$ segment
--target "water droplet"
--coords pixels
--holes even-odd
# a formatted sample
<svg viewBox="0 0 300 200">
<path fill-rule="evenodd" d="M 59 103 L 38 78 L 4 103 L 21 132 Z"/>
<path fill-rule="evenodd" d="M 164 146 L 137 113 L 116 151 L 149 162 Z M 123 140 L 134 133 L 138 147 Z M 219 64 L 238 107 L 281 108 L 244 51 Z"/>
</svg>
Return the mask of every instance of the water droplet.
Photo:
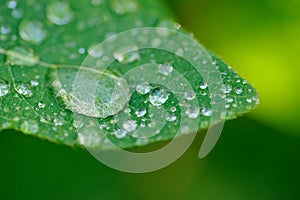
<svg viewBox="0 0 300 200">
<path fill-rule="evenodd" d="M 227 94 L 231 92 L 232 90 L 232 89 L 231 85 L 225 84 L 223 85 L 222 85 L 221 89 L 224 94 Z"/>
<path fill-rule="evenodd" d="M 135 113 L 137 117 L 143 117 L 147 112 L 148 111 L 144 108 L 140 109 L 137 109 Z"/>
<path fill-rule="evenodd" d="M 26 84 L 19 82 L 15 84 L 15 88 L 17 92 L 21 95 L 25 96 L 25 97 L 29 98 L 33 96 L 33 94 L 29 86 Z"/>
<path fill-rule="evenodd" d="M 114 10 L 117 14 L 122 15 L 128 13 L 130 13 L 136 11 L 138 8 L 138 4 L 136 0 L 111 0 L 109 1 L 110 3 L 113 11 Z"/>
<path fill-rule="evenodd" d="M 97 47 L 96 45 L 92 45 L 88 48 L 88 52 L 91 57 L 96 58 L 101 58 L 99 57 L 103 56 L 104 53 L 102 49 L 98 48 Z"/>
<path fill-rule="evenodd" d="M 114 53 L 114 58 L 118 60 L 119 62 L 123 64 L 127 64 L 135 62 L 141 59 L 141 57 L 138 51 L 139 50 L 133 50 L 128 53 L 122 54 L 118 53 Z"/>
<path fill-rule="evenodd" d="M 13 9 L 11 13 L 12 17 L 14 17 L 16 19 L 21 19 L 23 16 L 23 11 L 21 9 L 17 8 L 15 9 Z"/>
<path fill-rule="evenodd" d="M 170 110 L 172 112 L 176 112 L 177 108 L 176 110 L 176 107 L 171 107 Z"/>
<path fill-rule="evenodd" d="M 0 97 L 2 97 L 8 94 L 9 92 L 9 86 L 5 81 L 1 80 L 0 81 Z"/>
<path fill-rule="evenodd" d="M 22 132 L 30 134 L 34 134 L 38 133 L 39 129 L 39 126 L 37 122 L 33 120 L 29 120 L 27 121 L 27 120 L 22 123 L 20 128 Z"/>
<path fill-rule="evenodd" d="M 195 119 L 198 118 L 198 117 L 200 113 L 199 108 L 197 107 L 191 107 L 187 109 L 186 112 L 187 117 L 191 119 Z"/>
<path fill-rule="evenodd" d="M 190 101 L 191 100 L 195 99 L 196 98 L 196 94 L 192 91 L 187 91 L 189 92 L 185 92 L 185 99 Z"/>
<path fill-rule="evenodd" d="M 32 86 L 36 86 L 35 87 L 39 85 L 39 82 L 35 80 L 31 80 L 30 82 Z"/>
<path fill-rule="evenodd" d="M 167 113 L 166 116 L 166 120 L 170 122 L 173 122 L 177 120 L 177 115 L 176 117 L 175 113 Z"/>
<path fill-rule="evenodd" d="M 226 99 L 227 104 L 228 103 L 231 103 L 235 100 L 233 98 L 229 97 L 227 98 Z"/>
<path fill-rule="evenodd" d="M 136 87 L 136 91 L 140 94 L 144 94 L 142 95 L 147 94 L 149 93 L 151 89 L 148 83 L 140 83 L 142 84 L 138 84 Z"/>
<path fill-rule="evenodd" d="M 208 86 L 207 82 L 202 81 L 201 83 L 200 81 L 200 86 L 199 84 L 200 89 L 205 90 Z"/>
<path fill-rule="evenodd" d="M 47 34 L 47 32 L 42 23 L 37 21 L 23 20 L 19 26 L 19 33 L 22 39 L 30 43 L 35 44 L 37 45 L 42 43 L 46 38 Z"/>
<path fill-rule="evenodd" d="M 127 132 L 121 129 L 118 129 L 114 131 L 114 134 L 116 138 L 121 139 L 126 137 L 127 136 Z"/>
<path fill-rule="evenodd" d="M 11 28 L 7 25 L 2 25 L 0 28 L 0 33 L 5 35 L 10 33 L 11 32 Z"/>
<path fill-rule="evenodd" d="M 128 120 L 124 122 L 123 125 L 124 130 L 128 132 L 132 132 L 132 131 L 136 130 L 137 125 L 136 121 L 132 120 Z"/>
<path fill-rule="evenodd" d="M 64 125 L 64 121 L 63 118 L 59 117 L 55 117 L 53 122 L 55 126 L 63 126 Z"/>
<path fill-rule="evenodd" d="M 167 76 L 171 74 L 173 70 L 173 66 L 169 64 L 160 64 L 159 67 L 159 73 L 163 75 Z"/>
<path fill-rule="evenodd" d="M 159 88 L 155 88 L 157 89 L 154 89 L 151 93 L 149 97 L 150 101 L 153 106 L 160 106 L 164 104 L 168 99 L 169 98 L 169 94 L 165 89 Z"/>
<path fill-rule="evenodd" d="M 239 95 L 242 94 L 243 90 L 242 88 L 236 88 L 235 91 L 235 93 Z"/>
<path fill-rule="evenodd" d="M 46 104 L 42 102 L 39 102 L 38 105 L 39 108 L 41 109 L 45 108 Z"/>
<path fill-rule="evenodd" d="M 7 7 L 10 9 L 15 9 L 17 6 L 17 2 L 14 0 L 12 0 L 7 3 Z"/>
<path fill-rule="evenodd" d="M 78 51 L 79 54 L 85 54 L 86 50 L 85 48 L 79 48 Z"/>
<path fill-rule="evenodd" d="M 202 111 L 203 116 L 210 117 L 212 114 L 212 110 L 207 108 L 203 108 Z"/>
<path fill-rule="evenodd" d="M 64 25 L 69 24 L 73 17 L 73 13 L 68 2 L 66 1 L 55 1 L 53 2 L 52 2 L 47 6 L 46 13 L 48 20 L 53 23 L 57 25 Z"/>
<path fill-rule="evenodd" d="M 250 98 L 249 98 L 245 100 L 249 103 L 252 103 L 254 101 Z"/>
</svg>

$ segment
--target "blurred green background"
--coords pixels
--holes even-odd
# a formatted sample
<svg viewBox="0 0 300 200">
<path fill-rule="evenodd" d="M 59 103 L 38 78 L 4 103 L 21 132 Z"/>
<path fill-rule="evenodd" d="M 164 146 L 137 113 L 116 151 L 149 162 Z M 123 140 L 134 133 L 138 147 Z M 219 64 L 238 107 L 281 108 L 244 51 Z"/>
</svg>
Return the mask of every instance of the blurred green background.
<svg viewBox="0 0 300 200">
<path fill-rule="evenodd" d="M 154 173 L 138 175 L 121 173 L 104 166 L 97 161 L 87 152 L 57 145 L 17 133 L 7 131 L 0 135 L 0 199 L 85 199 L 89 200 L 100 199 L 171 199 L 238 200 L 300 200 L 300 134 L 298 113 L 300 113 L 298 86 L 298 75 L 300 71 L 300 8 L 300 0 L 294 0 L 165 0 L 176 15 L 180 23 L 190 31 L 194 32 L 197 38 L 206 46 L 227 60 L 241 75 L 247 79 L 257 88 L 261 98 L 261 105 L 255 111 L 243 118 L 229 122 L 225 126 L 222 136 L 218 144 L 211 154 L 200 161 L 197 156 L 200 145 L 199 138 L 185 155 L 169 167 Z"/>
</svg>

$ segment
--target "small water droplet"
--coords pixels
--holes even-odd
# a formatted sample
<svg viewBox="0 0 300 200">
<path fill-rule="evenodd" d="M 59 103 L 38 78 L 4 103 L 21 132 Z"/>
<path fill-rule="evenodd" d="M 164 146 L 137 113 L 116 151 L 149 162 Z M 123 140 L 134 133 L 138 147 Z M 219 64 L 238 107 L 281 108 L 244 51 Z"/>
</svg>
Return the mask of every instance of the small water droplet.
<svg viewBox="0 0 300 200">
<path fill-rule="evenodd" d="M 233 98 L 229 97 L 227 98 L 226 99 L 227 104 L 228 103 L 231 103 L 235 100 Z"/>
<path fill-rule="evenodd" d="M 19 26 L 19 33 L 22 39 L 30 43 L 35 44 L 37 45 L 42 43 L 46 38 L 47 34 L 47 32 L 42 23 L 37 21 L 23 20 Z"/>
<path fill-rule="evenodd" d="M 147 112 L 148 111 L 144 108 L 140 109 L 137 109 L 135 113 L 137 117 L 143 117 Z"/>
<path fill-rule="evenodd" d="M 196 97 L 196 96 L 195 92 L 191 91 L 187 91 L 189 92 L 185 92 L 185 99 L 189 101 L 195 99 Z"/>
<path fill-rule="evenodd" d="M 122 15 L 124 14 L 133 12 L 137 10 L 138 8 L 138 4 L 136 0 L 112 0 L 108 1 L 110 2 L 112 10 L 114 10 L 117 14 Z"/>
<path fill-rule="evenodd" d="M 34 134 L 38 133 L 39 129 L 39 127 L 38 123 L 34 120 L 27 120 L 22 123 L 20 128 L 22 132 L 30 134 Z"/>
<path fill-rule="evenodd" d="M 242 88 L 236 88 L 235 91 L 235 93 L 239 95 L 242 94 L 243 90 Z"/>
<path fill-rule="evenodd" d="M 141 57 L 138 51 L 137 50 L 133 50 L 128 53 L 122 54 L 118 53 L 114 53 L 114 58 L 118 60 L 119 62 L 123 64 L 127 64 L 135 62 L 141 59 Z"/>
<path fill-rule="evenodd" d="M 64 121 L 63 118 L 59 117 L 55 117 L 53 122 L 55 126 L 63 126 L 64 125 Z"/>
<path fill-rule="evenodd" d="M 7 25 L 2 25 L 0 28 L 0 33 L 5 35 L 11 33 L 11 28 Z"/>
<path fill-rule="evenodd" d="M 127 132 L 121 129 L 118 129 L 114 131 L 114 134 L 116 138 L 121 139 L 126 137 L 127 136 Z"/>
<path fill-rule="evenodd" d="M 175 113 L 167 113 L 166 116 L 166 120 L 170 122 L 173 122 L 177 120 L 177 115 L 176 117 Z"/>
<path fill-rule="evenodd" d="M 176 107 L 171 107 L 170 110 L 172 112 L 176 112 L 177 108 L 176 110 Z"/>
<path fill-rule="evenodd" d="M 249 103 L 252 103 L 254 101 L 250 98 L 249 98 L 245 100 Z"/>
<path fill-rule="evenodd" d="M 164 89 L 160 88 L 155 88 L 157 89 L 154 89 L 151 93 L 149 97 L 150 101 L 153 106 L 160 106 L 164 104 L 168 99 L 170 94 Z"/>
<path fill-rule="evenodd" d="M 9 93 L 9 86 L 5 81 L 1 80 L 0 81 L 0 97 L 3 97 Z"/>
<path fill-rule="evenodd" d="M 20 82 L 19 82 L 15 84 L 15 88 L 17 92 L 21 95 L 25 96 L 25 97 L 29 98 L 33 96 L 33 92 L 32 91 L 28 85 Z"/>
<path fill-rule="evenodd" d="M 160 64 L 159 67 L 159 73 L 163 75 L 167 76 L 171 74 L 173 70 L 173 66 L 170 64 Z"/>
<path fill-rule="evenodd" d="M 189 107 L 186 111 L 186 113 L 187 117 L 191 119 L 195 119 L 198 118 L 198 117 L 200 113 L 199 108 L 197 107 Z"/>
<path fill-rule="evenodd" d="M 85 54 L 86 50 L 85 48 L 79 48 L 78 51 L 79 54 Z"/>
<path fill-rule="evenodd" d="M 128 121 L 124 121 L 123 126 L 124 130 L 128 132 L 132 132 L 132 131 L 136 130 L 137 125 L 136 121 L 132 120 L 126 120 Z"/>
<path fill-rule="evenodd" d="M 203 116 L 210 117 L 212 114 L 212 110 L 207 108 L 203 108 L 202 111 Z"/>
<path fill-rule="evenodd" d="M 232 89 L 231 85 L 225 84 L 221 86 L 221 89 L 224 94 L 227 94 L 231 92 L 232 90 Z"/>
<path fill-rule="evenodd" d="M 14 0 L 12 0 L 7 3 L 7 7 L 10 9 L 15 9 L 17 6 L 17 2 Z"/>
<path fill-rule="evenodd" d="M 136 86 L 136 91 L 140 94 L 144 95 L 149 93 L 151 89 L 148 83 L 141 83 Z"/>
<path fill-rule="evenodd" d="M 57 25 L 65 25 L 71 22 L 71 21 L 73 17 L 73 13 L 68 2 L 66 1 L 53 1 L 47 6 L 46 13 L 48 20 L 53 23 Z"/>
<path fill-rule="evenodd" d="M 39 108 L 41 109 L 45 108 L 46 104 L 42 102 L 39 102 L 38 105 Z"/>
<path fill-rule="evenodd" d="M 15 9 L 13 9 L 11 13 L 12 17 L 14 17 L 16 19 L 21 19 L 23 16 L 23 11 L 21 9 L 17 8 Z"/>
<path fill-rule="evenodd" d="M 32 80 L 30 81 L 31 85 L 35 87 L 39 85 L 39 82 L 35 80 Z"/>
<path fill-rule="evenodd" d="M 200 86 L 199 84 L 200 89 L 205 90 L 208 86 L 207 82 L 202 81 L 201 83 L 200 81 Z"/>
</svg>

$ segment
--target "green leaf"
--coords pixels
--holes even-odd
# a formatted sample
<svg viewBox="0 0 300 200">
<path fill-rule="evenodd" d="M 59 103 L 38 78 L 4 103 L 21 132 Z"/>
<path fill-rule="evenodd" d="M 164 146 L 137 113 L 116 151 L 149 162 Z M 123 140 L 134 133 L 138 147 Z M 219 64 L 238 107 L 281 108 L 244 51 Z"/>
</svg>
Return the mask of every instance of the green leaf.
<svg viewBox="0 0 300 200">
<path fill-rule="evenodd" d="M 13 129 L 58 143 L 74 146 L 83 143 L 89 147 L 97 146 L 104 149 L 113 148 L 107 141 L 106 137 L 119 146 L 124 148 L 137 146 L 173 138 L 180 127 L 180 119 L 196 120 L 197 126 L 187 125 L 183 133 L 196 132 L 198 128 L 205 129 L 223 119 L 232 119 L 249 111 L 257 105 L 258 99 L 255 89 L 219 58 L 210 52 L 190 60 L 182 59 L 179 55 L 187 53 L 186 57 L 193 58 L 193 53 L 203 51 L 202 46 L 192 45 L 180 50 L 177 46 L 185 42 L 173 36 L 167 37 L 165 32 L 156 32 L 152 37 L 152 46 L 159 46 L 160 42 L 168 44 L 168 48 L 177 49 L 177 52 L 170 52 L 155 48 L 138 48 L 125 46 L 129 41 L 121 40 L 113 56 L 113 61 L 106 70 L 100 63 L 87 62 L 86 57 L 101 58 L 106 62 L 105 53 L 113 51 L 116 46 L 100 49 L 95 46 L 107 39 L 114 41 L 113 34 L 139 27 L 164 27 L 185 33 L 178 25 L 170 20 L 166 10 L 157 1 L 149 0 L 56 1 L 36 0 L 14 2 L 1 0 L 0 16 L 0 130 Z M 223 94 L 222 98 L 226 101 L 226 113 L 219 109 L 212 108 L 210 85 L 194 67 L 193 62 L 201 66 L 217 67 L 224 83 L 222 88 Z M 77 132 L 87 121 L 91 127 L 89 134 Z M 155 77 L 159 82 L 141 82 L 141 76 L 150 81 Z M 136 66 L 148 66 L 143 70 L 131 72 Z M 218 80 L 216 74 L 208 74 L 211 80 Z M 139 34 L 137 40 L 150 39 Z M 214 113 L 220 114 L 212 121 Z"/>
</svg>

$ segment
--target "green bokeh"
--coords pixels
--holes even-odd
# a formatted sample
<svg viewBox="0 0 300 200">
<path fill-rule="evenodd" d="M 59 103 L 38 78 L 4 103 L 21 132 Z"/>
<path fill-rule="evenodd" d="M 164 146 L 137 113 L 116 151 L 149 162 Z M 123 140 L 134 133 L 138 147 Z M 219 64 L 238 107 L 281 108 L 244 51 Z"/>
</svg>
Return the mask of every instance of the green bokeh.
<svg viewBox="0 0 300 200">
<path fill-rule="evenodd" d="M 261 106 L 252 114 L 243 118 L 227 123 L 219 143 L 211 154 L 206 158 L 201 160 L 197 158 L 200 142 L 199 138 L 185 155 L 170 166 L 157 172 L 139 175 L 121 173 L 104 166 L 85 151 L 57 145 L 51 143 L 10 131 L 0 134 L 0 199 L 65 199 L 82 199 L 86 200 L 103 199 L 122 199 L 126 200 L 155 199 L 254 200 L 295 200 L 300 199 L 300 137 L 299 120 L 298 113 L 300 113 L 298 86 L 300 67 L 299 55 L 300 43 L 300 0 L 226 0 L 168 0 L 167 2 L 175 12 L 180 23 L 194 33 L 206 46 L 222 56 L 247 79 L 258 88 L 262 101 Z"/>
</svg>

